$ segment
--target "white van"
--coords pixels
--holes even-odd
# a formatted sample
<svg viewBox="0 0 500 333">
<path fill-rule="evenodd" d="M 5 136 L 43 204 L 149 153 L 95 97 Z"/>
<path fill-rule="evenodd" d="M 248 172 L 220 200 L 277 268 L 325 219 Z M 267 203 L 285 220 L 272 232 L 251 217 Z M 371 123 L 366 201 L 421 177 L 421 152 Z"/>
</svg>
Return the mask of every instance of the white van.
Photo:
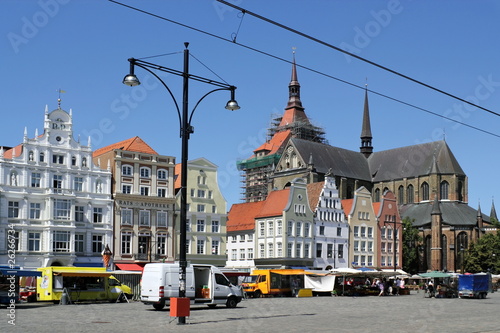
<svg viewBox="0 0 500 333">
<path fill-rule="evenodd" d="M 241 287 L 233 286 L 222 272 L 215 266 L 204 264 L 189 264 L 186 268 L 186 297 L 190 298 L 192 304 L 205 304 L 210 307 L 215 307 L 219 304 L 224 304 L 230 308 L 236 307 L 243 297 L 243 293 Z M 141 300 L 144 304 L 153 306 L 156 310 L 161 310 L 166 305 L 170 305 L 170 297 L 179 297 L 179 273 L 180 269 L 178 261 L 175 263 L 151 263 L 145 265 L 143 272 L 141 287 Z"/>
</svg>

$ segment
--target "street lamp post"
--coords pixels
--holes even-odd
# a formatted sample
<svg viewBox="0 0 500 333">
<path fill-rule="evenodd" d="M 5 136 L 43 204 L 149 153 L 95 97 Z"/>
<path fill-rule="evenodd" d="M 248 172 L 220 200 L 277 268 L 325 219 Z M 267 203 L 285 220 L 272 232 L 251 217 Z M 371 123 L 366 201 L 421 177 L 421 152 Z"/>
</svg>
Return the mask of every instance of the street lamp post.
<svg viewBox="0 0 500 333">
<path fill-rule="evenodd" d="M 189 73 L 189 52 L 188 47 L 189 43 L 185 42 L 183 72 L 154 64 L 138 59 L 130 58 L 130 73 L 124 77 L 123 83 L 130 86 L 138 86 L 140 82 L 134 73 L 134 67 L 137 66 L 149 72 L 159 80 L 167 90 L 174 102 L 179 117 L 180 127 L 180 135 L 182 140 L 181 147 L 181 185 L 180 230 L 179 253 L 179 264 L 180 268 L 179 281 L 179 298 L 186 298 L 186 272 L 187 262 L 186 258 L 187 252 L 186 222 L 187 208 L 187 175 L 188 143 L 190 134 L 194 132 L 191 122 L 194 112 L 201 101 L 210 94 L 216 91 L 227 90 L 231 92 L 231 98 L 227 103 L 225 108 L 232 111 L 237 110 L 240 108 L 234 98 L 236 87 L 231 85 L 194 75 Z M 153 70 L 161 71 L 183 77 L 183 88 L 182 113 L 174 96 L 170 89 L 166 84 Z M 190 113 L 188 111 L 188 102 L 189 80 L 193 80 L 219 87 L 210 91 L 200 98 Z M 185 324 L 185 316 L 178 316 L 178 324 Z"/>
</svg>

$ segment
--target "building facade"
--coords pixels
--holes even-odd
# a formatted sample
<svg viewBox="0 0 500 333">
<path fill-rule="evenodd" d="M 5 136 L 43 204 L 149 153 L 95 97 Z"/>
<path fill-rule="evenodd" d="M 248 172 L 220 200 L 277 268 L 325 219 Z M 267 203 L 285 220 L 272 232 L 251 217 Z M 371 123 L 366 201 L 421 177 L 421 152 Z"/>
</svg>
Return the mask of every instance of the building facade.
<svg viewBox="0 0 500 333">
<path fill-rule="evenodd" d="M 175 256 L 174 232 L 173 231 L 175 204 L 174 179 L 175 157 L 160 155 L 139 137 L 134 137 L 96 150 L 93 154 L 93 158 L 96 163 L 104 163 L 111 166 L 113 180 L 112 193 L 114 201 L 114 214 L 113 218 L 114 232 L 113 236 L 114 242 L 112 249 L 114 263 L 117 268 L 127 270 L 140 270 L 147 262 L 173 261 Z"/>
<path fill-rule="evenodd" d="M 218 167 L 216 165 L 204 158 L 199 158 L 194 160 L 188 161 L 187 170 L 188 170 L 187 181 L 187 210 L 186 219 L 187 251 L 186 256 L 187 260 L 196 263 L 205 263 L 217 266 L 224 266 L 226 262 L 226 244 L 227 202 L 223 196 L 218 184 L 217 171 Z M 181 166 L 179 163 L 175 168 L 176 181 L 175 183 L 177 207 L 180 207 L 180 192 Z M 177 213 L 175 228 L 178 242 L 180 235 L 180 217 Z M 178 251 L 176 255 L 178 258 Z"/>
<path fill-rule="evenodd" d="M 51 112 L 46 107 L 44 118 L 44 131 L 42 135 L 35 132 L 34 138 L 30 139 L 25 128 L 23 142 L 14 148 L 0 148 L 0 254 L 0 262 L 8 263 L 11 244 L 15 244 L 15 265 L 27 268 L 33 268 L 51 266 L 103 266 L 101 254 L 105 247 L 113 244 L 112 227 L 113 206 L 111 195 L 111 172 L 108 165 L 99 166 L 93 163 L 90 139 L 86 146 L 73 138 L 73 119 L 71 109 L 69 113 L 61 109 L 59 100 L 59 107 Z"/>
<path fill-rule="evenodd" d="M 314 213 L 314 249 L 315 253 L 314 267 L 320 269 L 327 269 L 344 268 L 349 267 L 349 226 L 345 217 L 334 179 L 326 175 L 324 182 L 313 183 L 307 185 L 309 202 L 311 208 Z"/>
<path fill-rule="evenodd" d="M 401 264 L 403 261 L 402 225 L 395 195 L 390 191 L 386 191 L 383 195 L 381 201 L 377 203 L 374 203 L 375 217 L 378 225 L 378 267 L 382 269 L 392 269 L 396 270 L 402 268 Z"/>
<path fill-rule="evenodd" d="M 343 208 L 347 216 L 350 230 L 350 240 L 351 248 L 349 260 L 353 268 L 364 267 L 375 268 L 379 266 L 378 259 L 378 226 L 377 221 L 373 207 L 371 194 L 366 188 L 362 187 L 355 191 L 353 199 L 347 199 L 342 201 Z"/>
</svg>

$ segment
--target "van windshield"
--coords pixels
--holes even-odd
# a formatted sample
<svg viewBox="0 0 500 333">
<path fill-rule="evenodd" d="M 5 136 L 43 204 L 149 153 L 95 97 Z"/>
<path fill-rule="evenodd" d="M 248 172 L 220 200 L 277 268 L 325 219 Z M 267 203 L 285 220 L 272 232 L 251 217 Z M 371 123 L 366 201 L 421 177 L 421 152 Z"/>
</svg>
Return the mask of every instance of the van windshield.
<svg viewBox="0 0 500 333">
<path fill-rule="evenodd" d="M 251 276 L 245 276 L 242 282 L 245 283 L 255 283 L 257 279 L 258 276 L 254 276 L 250 275 Z"/>
</svg>

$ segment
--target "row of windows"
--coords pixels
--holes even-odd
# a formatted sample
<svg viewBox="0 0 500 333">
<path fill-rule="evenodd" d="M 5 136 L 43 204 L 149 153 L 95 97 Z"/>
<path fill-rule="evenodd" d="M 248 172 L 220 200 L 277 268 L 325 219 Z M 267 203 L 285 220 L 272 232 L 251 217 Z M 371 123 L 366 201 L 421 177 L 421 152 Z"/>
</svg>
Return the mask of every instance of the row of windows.
<svg viewBox="0 0 500 333">
<path fill-rule="evenodd" d="M 191 197 L 204 198 L 213 199 L 213 192 L 212 190 L 208 190 L 200 189 L 197 190 L 193 188 L 190 191 L 190 193 Z"/>
<path fill-rule="evenodd" d="M 231 242 L 234 243 L 236 243 L 238 239 L 239 241 L 240 242 L 253 242 L 253 234 L 247 234 L 246 237 L 243 233 L 242 235 L 232 235 L 231 238 Z"/>
<path fill-rule="evenodd" d="M 239 251 L 236 249 L 232 249 L 231 254 L 231 259 L 232 261 L 241 260 L 252 260 L 254 257 L 254 249 L 252 248 L 248 248 L 246 249 L 239 249 Z M 238 251 L 239 253 L 239 258 L 238 255 Z"/>
<path fill-rule="evenodd" d="M 72 189 L 77 192 L 92 191 L 87 188 L 84 177 L 74 176 L 72 179 Z M 29 186 L 33 188 L 41 188 L 43 181 L 43 177 L 41 172 L 32 172 L 31 174 Z M 69 186 L 63 186 L 65 181 L 63 175 L 58 174 L 54 174 L 52 177 L 52 184 L 48 184 L 48 186 L 57 189 L 69 188 Z M 18 186 L 23 185 L 18 182 L 18 177 L 17 173 L 13 172 L 10 177 L 11 181 L 10 185 L 14 186 Z M 103 184 L 101 180 L 96 180 L 95 186 L 93 190 L 97 193 L 102 193 L 103 189 Z"/>
<path fill-rule="evenodd" d="M 327 258 L 344 258 L 344 244 L 337 244 L 337 248 L 335 250 L 335 244 L 328 243 L 327 246 L 326 252 L 327 256 Z M 316 246 L 316 257 L 320 259 L 323 255 L 323 244 L 321 243 L 317 243 Z"/>
<path fill-rule="evenodd" d="M 139 194 L 142 196 L 150 196 L 150 186 L 145 186 L 141 185 L 139 190 Z M 168 193 L 168 192 L 167 188 L 166 188 L 161 187 L 157 188 L 157 196 L 160 197 L 167 197 Z M 132 194 L 132 185 L 130 184 L 122 184 L 122 193 L 125 194 Z"/>
<path fill-rule="evenodd" d="M 151 169 L 148 167 L 140 167 L 139 170 L 139 174 L 141 178 L 150 178 L 151 176 Z M 133 176 L 133 166 L 126 164 L 122 166 L 122 176 Z M 157 179 L 167 180 L 168 176 L 168 170 L 163 169 L 159 169 L 158 171 L 157 169 Z"/>
<path fill-rule="evenodd" d="M 326 211 L 319 210 L 318 219 L 321 221 L 326 221 L 343 222 L 344 220 L 344 215 L 342 212 L 338 212 Z"/>
<path fill-rule="evenodd" d="M 68 231 L 52 231 L 52 240 L 50 252 L 68 252 L 83 253 L 89 251 L 100 255 L 104 248 L 104 235 L 100 234 L 93 234 L 92 237 L 91 249 L 85 249 L 86 241 L 86 234 L 80 233 L 76 233 L 73 235 Z M 15 241 L 15 251 L 42 252 L 43 237 L 44 233 L 37 231 L 28 231 L 27 236 L 27 243 L 24 248 L 19 236 L 20 236 L 19 231 L 15 231 L 14 235 Z M 70 248 L 72 244 L 74 244 L 74 248 Z"/>
<path fill-rule="evenodd" d="M 325 226 L 319 226 L 319 235 L 325 235 Z M 342 237 L 342 227 L 337 227 L 337 234 L 336 232 L 337 237 Z"/>
<path fill-rule="evenodd" d="M 66 154 L 57 153 L 53 153 L 55 154 L 52 154 L 52 163 L 54 164 L 63 165 L 65 164 L 65 160 L 67 156 Z M 46 156 L 44 152 L 40 152 L 38 156 L 38 162 L 42 163 L 46 163 Z M 35 161 L 35 154 L 33 151 L 29 151 L 28 155 L 28 159 L 31 163 Z M 70 160 L 71 160 L 71 166 L 77 166 L 78 162 L 76 156 L 72 156 Z M 80 165 L 83 167 L 87 167 L 87 157 L 82 157 Z"/>
<path fill-rule="evenodd" d="M 359 226 L 354 226 L 353 229 L 353 236 L 356 237 L 364 237 L 373 238 L 373 227 Z"/>
<path fill-rule="evenodd" d="M 405 196 L 405 187 L 402 185 L 399 186 L 397 196 L 398 200 L 398 204 L 404 204 L 405 197 L 407 205 L 415 202 L 415 193 L 414 186 L 411 184 L 406 187 L 406 197 Z M 441 181 L 439 191 L 439 196 L 440 200 L 449 200 L 449 190 L 450 184 L 446 181 Z M 421 190 L 420 196 L 422 201 L 426 201 L 430 200 L 430 188 L 428 182 L 423 182 L 420 188 Z M 459 180 L 457 192 L 459 201 L 463 201 L 463 183 Z M 374 195 L 374 201 L 379 202 L 381 193 L 380 189 L 376 189 Z M 384 192 L 389 189 L 385 188 Z"/>
<path fill-rule="evenodd" d="M 208 224 L 205 220 L 199 218 L 196 222 L 196 228 L 194 228 L 193 229 L 189 218 L 186 221 L 186 231 L 189 232 L 204 232 L 219 233 L 221 232 L 221 228 L 220 221 L 215 220 L 211 221 L 210 227 Z"/>
<path fill-rule="evenodd" d="M 140 210 L 138 217 L 138 226 L 151 226 L 152 223 L 151 218 L 151 211 L 147 210 Z M 133 209 L 127 209 L 123 208 L 121 211 L 121 225 L 134 225 L 133 213 Z M 165 211 L 157 211 L 156 216 L 156 227 L 168 227 L 168 213 Z"/>
<path fill-rule="evenodd" d="M 56 220 L 71 220 L 72 205 L 71 200 L 61 199 L 55 199 L 53 207 L 53 218 Z M 29 205 L 29 219 L 37 220 L 42 218 L 42 203 L 32 202 Z M 80 206 L 76 205 L 74 208 L 74 218 L 75 222 L 88 222 L 87 214 L 88 212 L 86 206 Z M 8 201 L 8 218 L 21 218 L 20 213 L 20 203 L 17 201 Z M 104 208 L 100 207 L 92 207 L 92 216 L 91 221 L 95 223 L 102 223 L 104 215 Z"/>
<path fill-rule="evenodd" d="M 390 266 L 388 267 L 394 266 L 393 261 L 393 256 L 381 256 L 381 265 L 382 267 L 387 266 L 385 267 Z M 398 260 L 397 256 L 395 265 L 397 266 L 399 265 Z"/>
<path fill-rule="evenodd" d="M 353 265 L 356 266 L 373 266 L 373 256 L 369 255 L 354 255 L 353 259 Z"/>
<path fill-rule="evenodd" d="M 137 249 L 139 254 L 152 254 L 154 253 L 161 256 L 165 256 L 167 253 L 167 247 L 168 233 L 158 233 L 156 236 L 156 242 L 154 252 L 152 251 L 151 244 L 151 239 L 150 235 L 142 235 L 138 236 L 138 245 Z M 132 231 L 123 231 L 121 234 L 121 255 L 132 255 L 132 247 L 134 235 Z"/>
<path fill-rule="evenodd" d="M 385 242 L 381 242 L 381 252 L 384 253 L 393 253 L 393 243 L 391 242 L 387 243 Z M 398 243 L 396 243 L 395 248 L 395 252 L 399 252 L 398 249 Z"/>
<path fill-rule="evenodd" d="M 357 252 L 357 251 L 364 252 L 373 252 L 373 242 L 371 241 L 359 241 L 355 240 L 353 243 L 353 250 Z"/>
</svg>

